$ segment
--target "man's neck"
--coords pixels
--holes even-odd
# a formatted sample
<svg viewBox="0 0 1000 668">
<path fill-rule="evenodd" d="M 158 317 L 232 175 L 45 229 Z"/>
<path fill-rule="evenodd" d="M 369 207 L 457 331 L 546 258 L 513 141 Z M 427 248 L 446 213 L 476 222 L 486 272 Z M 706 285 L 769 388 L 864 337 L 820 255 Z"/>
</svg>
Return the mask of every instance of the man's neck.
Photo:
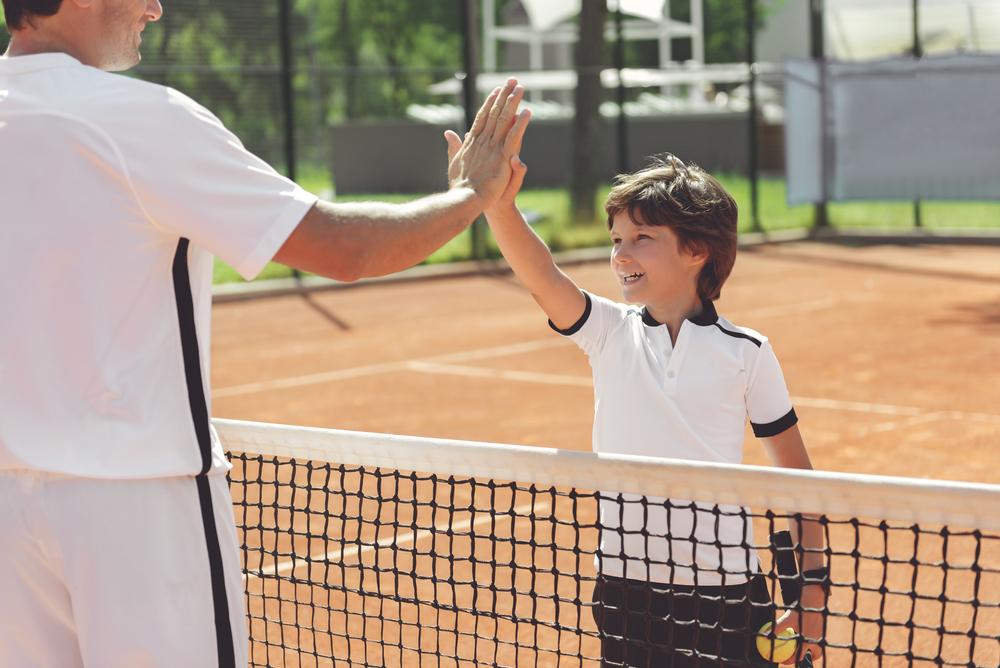
<svg viewBox="0 0 1000 668">
<path fill-rule="evenodd" d="M 13 32 L 6 52 L 4 57 L 15 57 L 51 53 L 63 53 L 83 62 L 85 61 L 81 54 L 70 44 L 46 35 L 37 30 L 26 29 Z"/>
</svg>

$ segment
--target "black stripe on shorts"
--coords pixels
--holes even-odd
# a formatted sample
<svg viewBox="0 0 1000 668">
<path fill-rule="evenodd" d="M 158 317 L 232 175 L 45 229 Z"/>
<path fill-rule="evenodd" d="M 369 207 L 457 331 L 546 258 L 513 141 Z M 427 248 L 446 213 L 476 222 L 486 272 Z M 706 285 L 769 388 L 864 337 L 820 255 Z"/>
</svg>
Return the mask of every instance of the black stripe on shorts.
<svg viewBox="0 0 1000 668">
<path fill-rule="evenodd" d="M 211 465 L 211 436 L 208 411 L 202 378 L 192 292 L 187 258 L 189 245 L 189 239 L 180 238 L 173 261 L 173 278 L 186 382 L 191 413 L 201 457 L 201 469 L 196 481 L 208 555 L 213 601 L 216 632 L 218 662 L 219 668 L 235 668 L 234 638 L 231 625 L 221 550 L 211 496 L 210 481 L 206 475 Z"/>
</svg>

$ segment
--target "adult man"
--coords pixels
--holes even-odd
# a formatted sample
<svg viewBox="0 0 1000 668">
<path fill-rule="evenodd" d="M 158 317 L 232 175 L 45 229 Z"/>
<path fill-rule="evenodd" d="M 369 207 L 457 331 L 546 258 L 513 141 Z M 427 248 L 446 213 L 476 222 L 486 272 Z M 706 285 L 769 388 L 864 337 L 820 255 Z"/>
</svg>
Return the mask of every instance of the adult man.
<svg viewBox="0 0 1000 668">
<path fill-rule="evenodd" d="M 317 200 L 247 152 L 210 112 L 176 91 L 107 73 L 137 64 L 143 29 L 163 14 L 159 0 L 2 0 L 12 40 L 0 67 L 0 264 L 12 279 L 0 284 L 0 466 L 0 666 L 245 666 L 246 638 L 236 538 L 225 475 L 228 464 L 210 425 L 207 383 L 211 252 L 251 278 L 271 259 L 342 280 L 393 272 L 418 262 L 465 227 L 506 189 L 528 118 L 516 112 L 523 90 L 512 81 L 487 99 L 459 154 L 449 163 L 449 191 L 406 204 L 333 204 Z"/>
</svg>

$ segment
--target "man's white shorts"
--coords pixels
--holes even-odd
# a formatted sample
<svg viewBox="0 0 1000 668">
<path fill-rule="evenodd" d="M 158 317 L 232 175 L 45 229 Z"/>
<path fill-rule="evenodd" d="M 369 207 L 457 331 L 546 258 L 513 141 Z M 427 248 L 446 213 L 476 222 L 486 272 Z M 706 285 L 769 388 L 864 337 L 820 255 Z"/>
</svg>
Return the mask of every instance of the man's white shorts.
<svg viewBox="0 0 1000 668">
<path fill-rule="evenodd" d="M 239 556 L 230 495 L 225 476 L 124 480 L 102 480 L 61 477 L 22 471 L 0 471 L 0 666 L 58 668 L 94 667 L 110 668 L 247 666 L 247 637 Z"/>
</svg>

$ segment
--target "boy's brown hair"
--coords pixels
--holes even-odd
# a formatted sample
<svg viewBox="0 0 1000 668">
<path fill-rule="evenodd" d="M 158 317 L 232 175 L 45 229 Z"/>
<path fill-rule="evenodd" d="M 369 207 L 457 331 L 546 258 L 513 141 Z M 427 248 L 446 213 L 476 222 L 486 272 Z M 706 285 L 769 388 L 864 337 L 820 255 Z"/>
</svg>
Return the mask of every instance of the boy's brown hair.
<svg viewBox="0 0 1000 668">
<path fill-rule="evenodd" d="M 667 153 L 653 158 L 653 164 L 637 173 L 619 175 L 605 203 L 609 230 L 616 215 L 625 210 L 635 224 L 667 226 L 676 234 L 680 248 L 688 251 L 707 252 L 708 258 L 698 277 L 697 286 L 699 298 L 712 302 L 720 297 L 722 286 L 730 274 L 735 262 L 737 247 L 737 225 L 738 211 L 736 203 L 716 179 L 696 165 L 686 164 L 674 155 Z"/>
</svg>

